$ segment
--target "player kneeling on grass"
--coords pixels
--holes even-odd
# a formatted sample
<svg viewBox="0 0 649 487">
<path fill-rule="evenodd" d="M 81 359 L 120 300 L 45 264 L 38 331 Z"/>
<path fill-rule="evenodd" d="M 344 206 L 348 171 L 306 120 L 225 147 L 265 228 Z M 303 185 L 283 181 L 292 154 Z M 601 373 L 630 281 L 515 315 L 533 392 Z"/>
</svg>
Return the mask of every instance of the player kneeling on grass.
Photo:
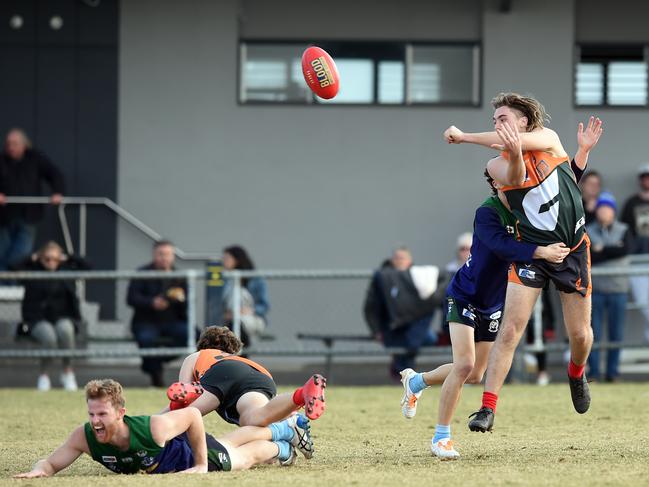
<svg viewBox="0 0 649 487">
<path fill-rule="evenodd" d="M 304 385 L 293 392 L 276 395 L 276 385 L 269 371 L 254 361 L 238 356 L 242 346 L 241 341 L 226 327 L 209 326 L 205 329 L 199 338 L 197 346 L 198 351 L 185 358 L 179 373 L 179 382 L 172 384 L 166 393 L 171 401 L 170 410 L 179 409 L 190 404 L 201 411 L 203 415 L 215 410 L 227 422 L 243 426 L 247 425 L 264 426 L 287 417 L 303 406 L 308 419 L 318 419 L 325 409 L 324 390 L 326 386 L 326 379 L 318 374 L 313 375 Z"/>
<path fill-rule="evenodd" d="M 282 465 L 291 465 L 296 459 L 295 448 L 312 451 L 308 422 L 298 425 L 298 415 L 266 427 L 247 427 L 238 429 L 218 439 L 206 434 L 200 412 L 192 407 L 153 416 L 126 416 L 125 402 L 121 384 L 111 379 L 89 381 L 85 388 L 89 419 L 87 423 L 76 428 L 65 442 L 45 459 L 38 461 L 30 472 L 15 475 L 16 479 L 51 476 L 69 466 L 84 452 L 113 472 L 127 474 L 142 473 L 155 474 L 179 472 L 200 473 L 211 471 L 245 470 L 255 465 L 278 459 Z"/>
</svg>

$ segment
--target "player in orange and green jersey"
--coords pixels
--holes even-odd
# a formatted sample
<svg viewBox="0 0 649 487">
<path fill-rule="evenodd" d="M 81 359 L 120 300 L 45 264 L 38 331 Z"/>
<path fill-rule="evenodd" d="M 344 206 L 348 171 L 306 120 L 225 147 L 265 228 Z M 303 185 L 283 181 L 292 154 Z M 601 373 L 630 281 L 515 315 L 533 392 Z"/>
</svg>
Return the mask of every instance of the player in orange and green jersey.
<svg viewBox="0 0 649 487">
<path fill-rule="evenodd" d="M 602 122 L 591 117 L 586 130 L 581 123 L 578 132 L 579 150 L 575 157 L 576 164 L 572 165 L 556 133 L 544 126 L 546 115 L 543 106 L 533 98 L 512 93 L 502 93 L 493 99 L 495 132 L 465 133 L 453 125 L 443 134 L 448 143 L 472 143 L 504 151 L 501 155 L 489 161 L 487 167 L 489 174 L 502 189 L 513 212 L 519 221 L 521 239 L 529 243 L 543 244 L 564 242 L 571 247 L 571 252 L 560 265 L 536 260 L 515 263 L 510 269 L 502 327 L 489 357 L 482 406 L 468 426 L 474 431 L 486 431 L 492 428 L 498 394 L 510 369 L 515 349 L 524 331 L 541 290 L 549 280 L 553 281 L 560 292 L 571 355 L 568 372 L 572 401 L 577 412 L 585 414 L 590 404 L 590 394 L 584 371 L 593 339 L 590 323 L 590 265 L 589 242 L 584 230 L 584 213 L 575 173 L 584 171 L 587 161 L 587 154 L 597 142 L 602 132 Z"/>
</svg>

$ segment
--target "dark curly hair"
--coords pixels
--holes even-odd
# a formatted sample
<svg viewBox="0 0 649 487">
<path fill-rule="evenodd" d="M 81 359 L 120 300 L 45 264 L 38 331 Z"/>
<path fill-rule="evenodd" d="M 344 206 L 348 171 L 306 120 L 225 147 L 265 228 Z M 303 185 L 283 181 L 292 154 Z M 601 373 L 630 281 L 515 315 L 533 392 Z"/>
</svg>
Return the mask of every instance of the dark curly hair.
<svg viewBox="0 0 649 487">
<path fill-rule="evenodd" d="M 486 179 L 486 181 L 489 186 L 491 190 L 493 195 L 497 195 L 498 194 L 497 190 L 494 185 L 494 180 L 491 176 L 486 168 L 485 168 L 484 172 L 484 176 Z"/>
<path fill-rule="evenodd" d="M 228 328 L 224 326 L 209 326 L 202 331 L 197 343 L 197 350 L 212 349 L 217 349 L 230 354 L 238 354 L 241 350 L 243 345 L 240 339 Z"/>
</svg>

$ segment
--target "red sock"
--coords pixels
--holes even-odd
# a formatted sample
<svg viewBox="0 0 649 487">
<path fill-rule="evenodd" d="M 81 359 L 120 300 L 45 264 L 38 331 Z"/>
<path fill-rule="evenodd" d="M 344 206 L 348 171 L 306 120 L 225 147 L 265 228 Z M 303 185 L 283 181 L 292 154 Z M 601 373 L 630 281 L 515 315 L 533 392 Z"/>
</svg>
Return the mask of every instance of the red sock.
<svg viewBox="0 0 649 487">
<path fill-rule="evenodd" d="M 483 392 L 482 401 L 482 407 L 486 407 L 492 409 L 495 414 L 496 408 L 496 406 L 498 398 L 497 394 L 496 394 L 484 391 L 486 392 Z"/>
<path fill-rule="evenodd" d="M 569 362 L 568 369 L 568 373 L 569 377 L 573 379 L 577 379 L 581 378 L 584 372 L 585 368 L 585 364 L 580 366 L 576 365 L 571 359 Z"/>
<path fill-rule="evenodd" d="M 300 407 L 305 405 L 305 403 L 303 391 L 303 387 L 298 387 L 295 391 L 292 398 L 293 401 L 296 406 Z"/>
</svg>

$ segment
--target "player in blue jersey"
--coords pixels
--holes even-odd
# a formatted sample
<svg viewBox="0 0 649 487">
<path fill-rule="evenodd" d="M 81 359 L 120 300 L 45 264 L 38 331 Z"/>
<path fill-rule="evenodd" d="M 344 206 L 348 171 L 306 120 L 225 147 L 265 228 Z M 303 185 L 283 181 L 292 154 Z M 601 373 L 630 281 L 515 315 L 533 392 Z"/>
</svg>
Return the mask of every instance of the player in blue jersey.
<svg viewBox="0 0 649 487">
<path fill-rule="evenodd" d="M 431 446 L 433 454 L 442 459 L 454 459 L 460 457 L 451 440 L 450 423 L 460 396 L 463 383 L 480 383 L 487 366 L 487 360 L 501 322 L 507 284 L 508 270 L 511 262 L 542 259 L 559 264 L 571 251 L 563 242 L 543 246 L 517 241 L 517 221 L 508 208 L 508 204 L 499 184 L 485 171 L 485 175 L 494 195 L 489 198 L 476 210 L 474 222 L 474 233 L 469 260 L 455 275 L 447 290 L 447 314 L 453 351 L 453 363 L 444 365 L 425 373 L 417 373 L 411 369 L 402 370 L 404 393 L 401 404 L 403 416 L 410 419 L 416 415 L 417 402 L 423 390 L 430 385 L 442 384 L 437 425 Z M 580 147 L 575 158 L 584 165 L 589 153 Z M 502 144 L 507 147 L 508 143 L 504 139 Z"/>
<path fill-rule="evenodd" d="M 217 439 L 205 433 L 202 417 L 198 409 L 191 407 L 152 416 L 127 416 L 121 384 L 111 379 L 90 381 L 85 387 L 89 421 L 75 429 L 65 442 L 46 458 L 37 462 L 31 471 L 16 475 L 15 478 L 49 477 L 66 468 L 84 453 L 115 473 L 132 474 L 137 473 L 158 474 L 178 472 L 195 473 L 218 471 L 243 470 L 255 465 L 278 459 L 282 465 L 291 465 L 295 460 L 297 449 L 307 456 L 313 448 L 306 418 L 295 416 L 267 427 L 247 426 L 238 429 Z"/>
</svg>

